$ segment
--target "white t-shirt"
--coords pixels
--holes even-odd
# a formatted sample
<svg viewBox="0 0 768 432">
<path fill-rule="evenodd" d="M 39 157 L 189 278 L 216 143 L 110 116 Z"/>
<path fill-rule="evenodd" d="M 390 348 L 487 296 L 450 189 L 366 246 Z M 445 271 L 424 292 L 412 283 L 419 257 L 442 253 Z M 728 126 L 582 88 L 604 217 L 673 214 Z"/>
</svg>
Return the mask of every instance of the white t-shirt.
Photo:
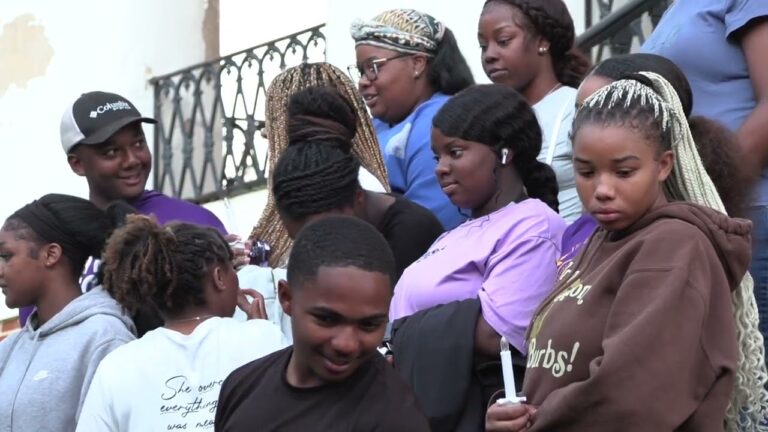
<svg viewBox="0 0 768 432">
<path fill-rule="evenodd" d="M 569 136 L 575 113 L 576 89 L 566 86 L 562 86 L 532 106 L 542 130 L 543 143 L 541 151 L 537 159 L 542 162 L 549 163 L 555 172 L 559 188 L 559 213 L 567 223 L 571 223 L 582 215 L 582 206 L 575 187 L 575 177 L 572 160 L 573 156 L 572 144 Z M 547 160 L 551 155 L 551 162 Z"/>
<path fill-rule="evenodd" d="M 77 431 L 87 432 L 100 431 L 138 432 L 180 430 L 191 431 L 212 431 L 220 389 L 224 379 L 235 369 L 251 361 L 283 348 L 287 345 L 283 335 L 274 324 L 264 320 L 253 320 L 242 322 L 229 318 L 214 317 L 201 322 L 189 336 L 163 327 L 150 331 L 141 338 L 124 345 L 107 355 L 99 365 L 84 403 L 78 422 Z"/>
</svg>

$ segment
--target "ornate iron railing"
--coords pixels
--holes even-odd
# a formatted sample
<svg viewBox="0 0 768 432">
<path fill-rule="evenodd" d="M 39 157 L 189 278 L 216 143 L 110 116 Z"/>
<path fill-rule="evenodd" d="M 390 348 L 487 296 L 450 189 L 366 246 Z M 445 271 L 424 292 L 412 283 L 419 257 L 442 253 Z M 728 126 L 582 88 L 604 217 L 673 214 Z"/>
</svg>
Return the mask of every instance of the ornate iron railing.
<svg viewBox="0 0 768 432">
<path fill-rule="evenodd" d="M 288 67 L 305 62 L 325 61 L 326 48 L 322 26 L 318 26 L 211 61 L 195 65 L 166 75 L 155 77 L 150 81 L 154 88 L 155 118 L 159 121 L 155 128 L 154 177 L 155 189 L 169 195 L 199 202 L 207 202 L 249 191 L 266 184 L 267 142 L 260 135 L 264 125 L 265 95 L 267 86 L 275 76 Z"/>
<path fill-rule="evenodd" d="M 214 60 L 202 63 L 165 75 L 153 78 L 156 126 L 155 131 L 154 188 L 169 195 L 199 202 L 207 202 L 249 191 L 266 185 L 267 142 L 259 135 L 264 126 L 265 95 L 267 87 L 273 78 L 287 67 L 310 61 L 325 61 L 326 48 L 322 25 L 312 28 Z M 594 64 L 612 55 L 628 53 L 645 41 L 672 0 L 585 0 L 585 32 L 577 37 L 577 45 L 584 53 L 590 53 Z"/>
<path fill-rule="evenodd" d="M 661 16 L 673 0 L 585 0 L 585 27 L 586 31 L 577 37 L 577 45 L 582 52 L 589 53 L 594 64 L 613 55 L 627 54 L 642 45 L 660 20 Z"/>
</svg>

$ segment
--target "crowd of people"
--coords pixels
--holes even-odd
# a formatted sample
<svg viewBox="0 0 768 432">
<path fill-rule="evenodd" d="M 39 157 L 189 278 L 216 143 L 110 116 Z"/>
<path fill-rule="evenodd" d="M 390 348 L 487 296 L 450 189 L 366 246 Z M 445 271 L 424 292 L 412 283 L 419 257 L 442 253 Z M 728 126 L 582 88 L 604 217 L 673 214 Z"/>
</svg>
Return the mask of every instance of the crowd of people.
<svg viewBox="0 0 768 432">
<path fill-rule="evenodd" d="M 153 123 L 121 95 L 98 91 L 83 94 L 66 109 L 61 121 L 61 143 L 72 171 L 88 180 L 89 199 L 50 193 L 15 211 L 0 228 L 0 282 L 7 306 L 20 309 L 21 329 L 0 343 L 0 432 L 197 430 L 236 431 L 768 431 L 768 376 L 765 359 L 768 297 L 768 59 L 768 5 L 744 0 L 676 0 L 639 53 L 613 57 L 593 66 L 574 46 L 574 22 L 562 0 L 486 0 L 477 18 L 482 67 L 492 84 L 476 84 L 452 31 L 430 13 L 397 8 L 351 24 L 357 62 L 345 71 L 324 62 L 291 67 L 276 77 L 267 91 L 265 136 L 269 144 L 269 200 L 243 250 L 211 211 L 145 188 L 152 162 L 142 124 Z M 269 256 L 251 265 L 251 244 L 268 245 Z"/>
</svg>

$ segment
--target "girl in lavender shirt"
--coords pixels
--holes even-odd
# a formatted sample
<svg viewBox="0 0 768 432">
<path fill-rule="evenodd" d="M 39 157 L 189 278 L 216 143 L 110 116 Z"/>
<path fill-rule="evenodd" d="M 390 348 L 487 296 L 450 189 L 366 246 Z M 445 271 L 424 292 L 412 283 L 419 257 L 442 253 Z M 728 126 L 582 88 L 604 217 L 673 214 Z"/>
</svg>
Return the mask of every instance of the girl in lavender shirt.
<svg viewBox="0 0 768 432">
<path fill-rule="evenodd" d="M 407 268 L 396 286 L 390 312 L 391 321 L 448 302 L 479 297 L 482 314 L 476 326 L 475 352 L 498 355 L 500 336 L 504 336 L 522 355 L 526 351 L 524 336 L 534 310 L 554 286 L 561 239 L 566 224 L 557 213 L 557 180 L 550 166 L 536 160 L 542 146 L 541 131 L 534 113 L 519 93 L 505 85 L 480 85 L 464 90 L 449 100 L 433 119 L 431 143 L 437 162 L 436 174 L 443 191 L 458 208 L 471 209 L 471 219 L 441 236 L 420 259 Z"/>
</svg>

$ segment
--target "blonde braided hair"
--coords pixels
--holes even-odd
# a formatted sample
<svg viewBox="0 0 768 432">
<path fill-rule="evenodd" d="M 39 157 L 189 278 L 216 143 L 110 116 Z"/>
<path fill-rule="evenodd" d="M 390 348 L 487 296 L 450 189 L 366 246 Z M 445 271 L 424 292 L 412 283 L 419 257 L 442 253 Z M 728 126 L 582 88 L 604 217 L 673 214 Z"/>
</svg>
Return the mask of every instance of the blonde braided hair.
<svg viewBox="0 0 768 432">
<path fill-rule="evenodd" d="M 747 273 L 733 294 L 732 301 L 737 329 L 737 338 L 739 347 L 735 388 L 726 415 L 727 431 L 751 431 L 768 430 L 764 423 L 768 415 L 768 393 L 765 388 L 768 377 L 766 370 L 763 338 L 758 328 L 758 313 L 753 291 L 753 278 Z M 701 161 L 681 104 L 673 87 L 664 79 L 656 73 L 642 72 L 652 82 L 655 90 L 667 104 L 672 117 L 678 119 L 672 123 L 672 144 L 675 157 L 675 166 L 665 185 L 669 198 L 675 200 L 683 200 L 712 208 L 725 214 L 726 210 L 716 190 Z"/>
<path fill-rule="evenodd" d="M 385 188 L 389 192 L 389 184 L 385 166 L 378 142 L 370 117 L 363 101 L 355 85 L 347 75 L 339 69 L 328 63 L 305 63 L 286 70 L 274 78 L 267 91 L 266 104 L 266 128 L 269 145 L 268 159 L 269 165 L 269 189 L 267 205 L 258 222 L 252 231 L 251 238 L 267 242 L 271 248 L 270 265 L 274 267 L 284 266 L 287 260 L 289 250 L 292 243 L 279 217 L 272 190 L 272 172 L 279 157 L 288 145 L 288 101 L 293 94 L 309 87 L 320 86 L 329 87 L 337 91 L 354 109 L 357 119 L 357 130 L 352 142 L 352 151 L 360 161 L 361 165 L 373 174 Z"/>
</svg>

